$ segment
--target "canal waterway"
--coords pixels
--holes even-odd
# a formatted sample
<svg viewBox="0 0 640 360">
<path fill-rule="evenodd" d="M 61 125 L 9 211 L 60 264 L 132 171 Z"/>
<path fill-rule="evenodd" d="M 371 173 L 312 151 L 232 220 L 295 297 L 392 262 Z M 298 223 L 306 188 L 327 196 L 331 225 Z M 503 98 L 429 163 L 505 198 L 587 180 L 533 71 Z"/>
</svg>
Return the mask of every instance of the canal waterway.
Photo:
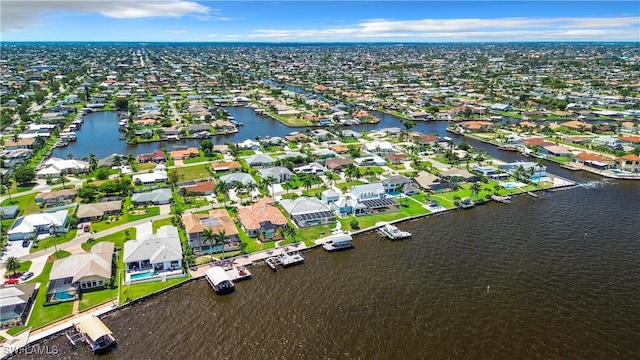
<svg viewBox="0 0 640 360">
<path fill-rule="evenodd" d="M 99 159 L 115 154 L 126 155 L 130 153 L 135 155 L 152 152 L 157 149 L 164 147 L 170 150 L 175 146 L 199 146 L 199 140 L 191 139 L 176 141 L 165 141 L 135 144 L 131 145 L 120 139 L 117 112 L 104 111 L 84 115 L 84 124 L 77 132 L 77 141 L 71 142 L 67 147 L 54 149 L 53 156 L 65 158 L 71 153 L 75 159 L 88 158 L 92 153 Z M 242 122 L 245 126 L 238 126 L 239 132 L 232 134 L 213 136 L 212 141 L 216 144 L 223 144 L 227 142 L 237 142 L 258 137 L 273 136 L 285 136 L 294 131 L 302 132 L 306 128 L 291 128 L 271 118 L 256 114 L 253 109 L 245 107 L 229 107 L 225 109 L 238 121 Z M 392 127 L 402 127 L 401 119 L 389 114 L 374 112 L 381 120 L 379 124 L 365 124 L 349 127 L 355 131 L 371 131 L 376 129 Z M 446 133 L 446 122 L 421 122 L 416 124 L 414 130 L 443 135 Z"/>
<path fill-rule="evenodd" d="M 540 193 L 540 197 L 519 196 L 509 205 L 493 203 L 467 210 L 461 210 L 398 225 L 414 234 L 412 239 L 392 243 L 371 233 L 355 237 L 353 250 L 329 254 L 318 248 L 305 253 L 306 264 L 272 273 L 264 264 L 251 267 L 255 278 L 238 284 L 235 294 L 217 297 L 205 280 L 199 280 L 103 319 L 120 341 L 117 349 L 100 359 L 161 359 L 178 356 L 191 359 L 486 359 L 640 359 L 640 193 L 637 182 L 606 180 L 576 171 L 568 174 L 582 186 L 575 189 Z M 93 357 L 83 346 L 72 350 L 62 336 L 45 343 L 59 346 L 59 359 L 88 359 Z"/>
</svg>

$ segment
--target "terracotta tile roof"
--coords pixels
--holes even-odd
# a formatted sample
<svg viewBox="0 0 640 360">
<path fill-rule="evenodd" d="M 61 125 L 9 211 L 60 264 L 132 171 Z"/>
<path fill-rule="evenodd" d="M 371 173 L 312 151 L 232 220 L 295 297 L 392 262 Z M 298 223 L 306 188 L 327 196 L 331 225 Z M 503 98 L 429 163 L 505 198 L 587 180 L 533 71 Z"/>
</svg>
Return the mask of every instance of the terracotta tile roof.
<svg viewBox="0 0 640 360">
<path fill-rule="evenodd" d="M 203 181 L 194 185 L 185 187 L 185 189 L 189 192 L 190 192 L 201 194 L 212 193 L 215 186 L 213 182 L 211 181 Z"/>
<path fill-rule="evenodd" d="M 627 154 L 629 155 L 625 155 L 618 158 L 619 160 L 623 160 L 630 161 L 640 162 L 640 156 L 633 154 Z"/>
<path fill-rule="evenodd" d="M 548 141 L 543 138 L 531 138 L 527 139 L 523 139 L 523 143 L 526 145 L 531 146 L 541 146 L 556 145 L 552 142 Z"/>
<path fill-rule="evenodd" d="M 582 152 L 575 156 L 583 161 L 591 161 L 606 162 L 610 162 L 614 160 L 612 158 L 592 153 Z"/>
<path fill-rule="evenodd" d="M 226 236 L 238 235 L 238 232 L 232 219 L 225 209 L 216 209 L 214 210 L 210 210 L 208 214 L 183 214 L 182 218 L 187 234 L 202 232 L 205 228 L 210 228 L 215 233 L 216 233 L 224 229 Z M 215 225 L 203 225 L 203 219 L 206 223 L 208 219 L 217 219 L 217 222 L 213 221 L 210 223 L 218 223 Z"/>
<path fill-rule="evenodd" d="M 238 216 L 241 222 L 246 229 L 255 230 L 260 229 L 261 223 L 268 222 L 280 226 L 287 224 L 287 219 L 274 204 L 274 199 L 267 197 L 250 206 L 239 209 Z"/>
<path fill-rule="evenodd" d="M 640 143 L 640 136 L 622 136 L 621 138 L 622 140 L 634 143 Z"/>
<path fill-rule="evenodd" d="M 400 161 L 404 160 L 408 158 L 408 156 L 404 154 L 388 154 L 384 156 L 386 157 L 385 158 L 390 161 Z"/>
<path fill-rule="evenodd" d="M 199 153 L 198 148 L 193 147 L 183 150 L 177 150 L 170 152 L 172 158 L 187 158 L 192 154 L 198 155 Z"/>
</svg>

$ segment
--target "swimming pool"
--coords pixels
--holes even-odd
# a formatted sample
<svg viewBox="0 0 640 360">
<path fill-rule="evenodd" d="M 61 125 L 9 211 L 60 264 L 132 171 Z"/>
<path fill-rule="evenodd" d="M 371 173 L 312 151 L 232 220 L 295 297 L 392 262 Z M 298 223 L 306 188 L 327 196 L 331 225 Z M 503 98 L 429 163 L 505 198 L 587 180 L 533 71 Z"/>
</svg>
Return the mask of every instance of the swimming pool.
<svg viewBox="0 0 640 360">
<path fill-rule="evenodd" d="M 154 272 L 150 270 L 147 271 L 131 274 L 130 277 L 131 280 L 137 280 L 149 277 L 154 275 Z"/>
<path fill-rule="evenodd" d="M 52 300 L 57 300 L 62 301 L 71 300 L 75 298 L 75 295 L 67 291 L 63 292 L 57 292 L 52 296 Z"/>
</svg>

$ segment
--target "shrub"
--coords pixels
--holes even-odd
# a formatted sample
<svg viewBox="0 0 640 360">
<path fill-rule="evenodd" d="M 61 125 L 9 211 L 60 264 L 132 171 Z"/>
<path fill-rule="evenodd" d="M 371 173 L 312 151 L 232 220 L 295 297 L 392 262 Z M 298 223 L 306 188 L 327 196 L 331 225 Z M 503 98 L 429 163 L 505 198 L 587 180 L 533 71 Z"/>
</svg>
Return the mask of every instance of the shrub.
<svg viewBox="0 0 640 360">
<path fill-rule="evenodd" d="M 359 224 L 359 223 L 355 218 L 350 221 L 350 225 L 351 229 L 356 230 L 360 229 Z"/>
</svg>

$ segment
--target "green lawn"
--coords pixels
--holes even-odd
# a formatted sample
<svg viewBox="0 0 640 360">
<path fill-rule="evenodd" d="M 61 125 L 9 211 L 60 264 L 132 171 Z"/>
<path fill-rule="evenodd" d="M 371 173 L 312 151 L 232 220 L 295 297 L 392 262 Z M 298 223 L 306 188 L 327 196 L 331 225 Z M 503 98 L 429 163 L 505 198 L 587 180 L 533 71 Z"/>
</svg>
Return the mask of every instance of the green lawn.
<svg viewBox="0 0 640 360">
<path fill-rule="evenodd" d="M 91 225 L 91 230 L 99 232 L 110 228 L 131 222 L 159 215 L 160 213 L 159 207 L 155 206 L 146 208 L 147 213 L 138 214 L 134 215 L 129 213 L 129 209 L 131 206 L 131 202 L 130 198 L 125 198 L 123 205 L 122 215 L 112 215 L 107 217 L 109 218 L 98 222 L 93 222 Z M 139 208 L 140 210 L 145 209 L 143 208 Z"/>
<path fill-rule="evenodd" d="M 187 272 L 184 278 L 170 279 L 165 282 L 158 281 L 154 281 L 145 283 L 126 286 L 121 286 L 121 304 L 125 303 L 127 298 L 133 300 L 150 294 L 161 290 L 184 281 L 188 280 L 190 276 L 189 272 Z"/>
<path fill-rule="evenodd" d="M 118 295 L 118 291 L 117 286 L 113 288 L 108 288 L 95 291 L 87 292 L 82 293 L 80 302 L 78 310 L 83 311 L 87 309 L 101 304 L 107 301 L 112 299 L 116 299 Z"/>
<path fill-rule="evenodd" d="M 36 193 L 32 193 L 27 195 L 17 196 L 12 196 L 11 202 L 9 199 L 5 199 L 1 204 L 4 206 L 9 205 L 15 205 L 19 206 L 20 210 L 20 215 L 26 215 L 40 212 L 41 210 L 40 206 L 35 202 Z"/>
<path fill-rule="evenodd" d="M 187 166 L 176 168 L 169 170 L 171 172 L 176 172 L 178 176 L 179 181 L 185 181 L 198 179 L 202 179 L 212 177 L 207 169 L 208 164 L 200 164 L 202 165 Z"/>
<path fill-rule="evenodd" d="M 328 224 L 326 225 L 321 225 L 303 228 L 296 229 L 297 232 L 296 241 L 306 241 L 304 242 L 315 240 L 329 235 L 332 229 L 336 227 L 335 224 Z M 347 227 L 342 227 L 345 229 L 349 229 L 348 225 Z"/>
<path fill-rule="evenodd" d="M 128 239 L 136 239 L 136 227 L 131 227 L 133 228 L 126 229 L 106 236 L 95 239 L 93 243 L 91 243 L 88 241 L 81 244 L 82 249 L 89 252 L 92 246 L 96 243 L 103 241 L 109 241 L 114 243 L 116 249 L 123 248 L 123 244 L 127 239 L 126 231 L 130 232 L 129 233 Z"/>
<path fill-rule="evenodd" d="M 429 211 L 425 209 L 419 204 L 409 199 L 401 200 L 401 204 L 406 204 L 406 207 L 401 205 L 401 210 L 397 212 L 386 213 L 355 217 L 360 229 L 368 228 L 373 226 L 380 222 L 388 222 L 405 218 L 429 213 Z M 354 215 L 347 218 L 338 218 L 342 225 L 342 229 L 351 229 L 350 222 L 354 219 Z"/>
<path fill-rule="evenodd" d="M 73 302 L 71 301 L 48 306 L 43 306 L 46 300 L 47 284 L 50 272 L 53 265 L 53 261 L 48 261 L 45 265 L 42 273 L 38 276 L 30 281 L 28 282 L 39 282 L 40 285 L 29 321 L 27 325 L 36 328 L 43 326 L 63 318 L 72 314 L 73 306 Z"/>
<path fill-rule="evenodd" d="M 133 167 L 134 170 L 140 172 L 149 170 L 154 169 L 156 168 L 156 164 L 152 162 L 146 162 L 148 163 L 144 163 L 134 164 Z"/>
<path fill-rule="evenodd" d="M 196 156 L 198 157 L 188 158 L 183 160 L 183 163 L 186 164 L 191 164 L 201 162 L 207 162 L 212 161 L 207 158 L 208 157 L 200 156 Z"/>
<path fill-rule="evenodd" d="M 358 180 L 351 180 L 353 181 L 348 181 L 336 184 L 337 187 L 343 190 L 350 190 L 352 186 L 360 185 L 365 184 L 365 182 Z"/>
<path fill-rule="evenodd" d="M 20 267 L 18 268 L 17 272 L 26 272 L 30 269 L 32 262 L 31 260 L 27 260 L 20 263 Z"/>
<path fill-rule="evenodd" d="M 73 228 L 69 232 L 49 237 L 39 241 L 36 248 L 31 247 L 29 251 L 32 253 L 45 249 L 51 248 L 55 245 L 59 246 L 64 243 L 72 240 L 76 237 L 77 229 Z"/>
<path fill-rule="evenodd" d="M 171 216 L 168 218 L 160 219 L 155 221 L 152 223 L 152 227 L 153 233 L 156 233 L 159 228 L 166 225 L 173 225 Z"/>
</svg>

